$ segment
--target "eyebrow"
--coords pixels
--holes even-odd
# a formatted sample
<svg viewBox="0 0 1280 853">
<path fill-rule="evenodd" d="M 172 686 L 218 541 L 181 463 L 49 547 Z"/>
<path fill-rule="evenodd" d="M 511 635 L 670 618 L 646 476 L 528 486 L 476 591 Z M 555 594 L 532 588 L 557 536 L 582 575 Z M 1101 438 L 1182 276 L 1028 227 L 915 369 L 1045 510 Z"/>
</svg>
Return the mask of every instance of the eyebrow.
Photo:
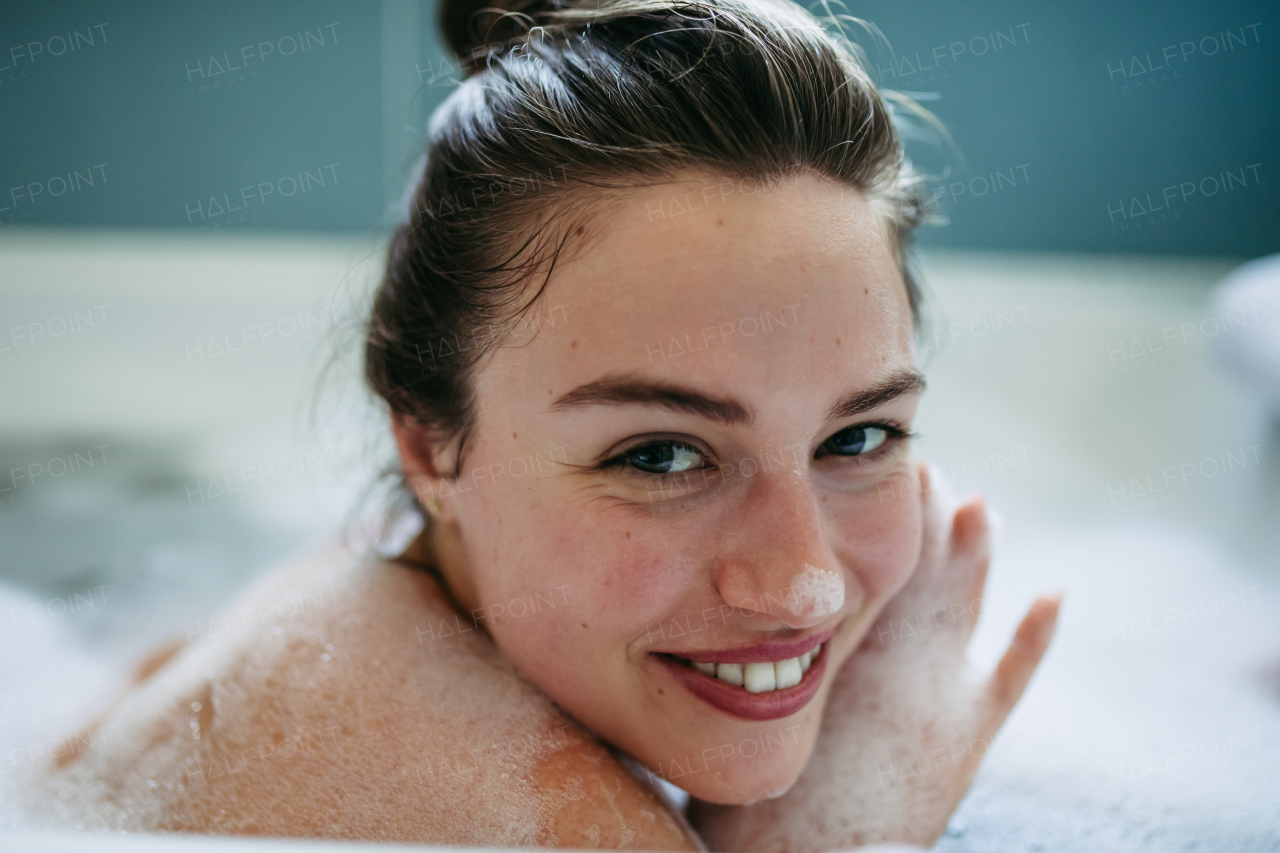
<svg viewBox="0 0 1280 853">
<path fill-rule="evenodd" d="M 675 384 L 644 379 L 631 375 L 615 375 L 579 386 L 556 399 L 549 409 L 555 411 L 581 406 L 604 404 L 635 404 L 656 405 L 675 411 L 693 415 L 726 425 L 751 425 L 753 417 L 746 407 L 733 399 L 715 397 Z"/>
<path fill-rule="evenodd" d="M 550 406 L 550 412 L 592 405 L 654 405 L 727 425 L 751 426 L 753 415 L 747 407 L 732 398 L 717 397 L 671 383 L 649 380 L 631 375 L 614 375 L 582 385 L 558 397 Z M 926 385 L 923 375 L 914 370 L 900 370 L 870 387 L 847 395 L 829 410 L 828 420 L 839 420 L 872 410 L 902 396 L 923 391 Z"/>
<path fill-rule="evenodd" d="M 895 372 L 885 379 L 867 389 L 850 394 L 834 405 L 828 414 L 828 420 L 838 420 L 870 411 L 906 395 L 923 392 L 926 387 L 924 375 L 912 369 L 904 369 Z"/>
</svg>

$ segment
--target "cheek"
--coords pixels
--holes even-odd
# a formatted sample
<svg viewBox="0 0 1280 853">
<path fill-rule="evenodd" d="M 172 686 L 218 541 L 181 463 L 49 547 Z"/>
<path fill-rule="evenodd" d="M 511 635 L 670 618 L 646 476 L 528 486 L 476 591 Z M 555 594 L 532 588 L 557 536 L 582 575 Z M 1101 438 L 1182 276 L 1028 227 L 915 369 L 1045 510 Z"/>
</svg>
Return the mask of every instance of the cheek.
<svg viewBox="0 0 1280 853">
<path fill-rule="evenodd" d="M 518 512 L 507 506 L 502 523 L 485 524 L 485 541 L 492 544 L 482 552 L 475 576 L 481 606 L 489 611 L 501 607 L 506 615 L 491 621 L 494 634 L 504 649 L 521 647 L 563 650 L 566 643 L 591 655 L 612 656 L 674 610 L 695 579 L 696 560 L 688 556 L 693 549 L 681 547 L 682 539 L 667 529 L 648 530 L 644 520 L 608 522 L 584 507 L 567 513 L 559 502 L 541 501 Z M 541 605 L 526 618 L 513 617 L 512 605 L 519 609 L 521 599 Z M 498 518 L 492 507 L 486 509 L 488 519 Z"/>
<path fill-rule="evenodd" d="M 881 501 L 874 494 L 846 504 L 834 522 L 838 526 L 839 534 L 835 540 L 835 548 L 843 564 L 854 573 L 866 594 L 866 604 L 873 606 L 888 599 L 905 584 L 919 559 L 922 542 L 922 516 L 919 495 L 902 495 Z"/>
</svg>

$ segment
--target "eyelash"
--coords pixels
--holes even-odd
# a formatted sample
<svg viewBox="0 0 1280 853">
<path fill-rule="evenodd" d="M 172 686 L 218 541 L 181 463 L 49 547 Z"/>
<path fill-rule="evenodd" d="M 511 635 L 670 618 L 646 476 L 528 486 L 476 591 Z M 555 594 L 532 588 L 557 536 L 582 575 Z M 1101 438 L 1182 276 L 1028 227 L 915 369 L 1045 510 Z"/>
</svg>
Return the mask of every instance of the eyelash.
<svg viewBox="0 0 1280 853">
<path fill-rule="evenodd" d="M 666 479 L 684 476 L 699 471 L 712 469 L 716 466 L 706 466 L 687 471 L 658 474 L 644 471 L 628 464 L 630 455 L 644 449 L 667 446 L 687 449 L 705 458 L 707 454 L 692 443 L 673 439 L 659 439 L 644 442 L 628 448 L 599 464 L 597 470 L 625 469 L 627 475 L 645 479 Z M 903 440 L 919 438 L 918 434 L 905 429 L 898 423 L 885 420 L 878 420 L 849 425 L 832 434 L 823 444 L 846 430 L 876 428 L 886 432 L 884 443 L 868 453 L 840 457 L 860 464 L 875 459 L 888 452 Z M 827 456 L 839 456 L 839 454 L 823 454 L 820 458 Z"/>
<path fill-rule="evenodd" d="M 886 420 L 878 420 L 863 423 L 853 424 L 838 431 L 822 443 L 825 444 L 837 435 L 848 430 L 874 428 L 882 430 L 886 433 L 885 441 L 878 447 L 868 453 L 842 457 L 856 460 L 873 459 L 890 449 L 898 443 L 905 440 L 918 438 L 918 434 L 905 429 L 898 423 Z"/>
</svg>

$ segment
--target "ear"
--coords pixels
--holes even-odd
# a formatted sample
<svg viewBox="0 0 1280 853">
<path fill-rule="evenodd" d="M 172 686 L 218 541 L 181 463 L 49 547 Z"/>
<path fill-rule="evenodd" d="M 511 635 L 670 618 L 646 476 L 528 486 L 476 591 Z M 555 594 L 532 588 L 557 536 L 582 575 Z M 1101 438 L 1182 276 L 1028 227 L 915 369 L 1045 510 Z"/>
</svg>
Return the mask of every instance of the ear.
<svg viewBox="0 0 1280 853">
<path fill-rule="evenodd" d="M 448 454 L 444 443 L 436 433 L 410 417 L 393 414 L 392 425 L 405 478 L 423 511 L 436 523 L 446 523 L 456 520 L 454 499 L 457 491 L 454 478 L 445 458 Z"/>
</svg>

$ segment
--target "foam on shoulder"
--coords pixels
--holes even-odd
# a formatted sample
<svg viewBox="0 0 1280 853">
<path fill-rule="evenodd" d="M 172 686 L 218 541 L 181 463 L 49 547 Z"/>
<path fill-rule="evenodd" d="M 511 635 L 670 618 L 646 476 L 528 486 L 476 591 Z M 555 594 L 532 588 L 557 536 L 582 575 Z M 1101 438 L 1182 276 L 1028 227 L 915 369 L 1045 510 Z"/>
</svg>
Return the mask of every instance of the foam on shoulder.
<svg viewBox="0 0 1280 853">
<path fill-rule="evenodd" d="M 104 743 L 48 776 L 45 821 L 85 829 L 237 833 L 481 845 L 541 845 L 598 840 L 622 846 L 677 834 L 674 819 L 656 798 L 633 781 L 603 747 L 517 672 L 478 626 L 450 609 L 430 576 L 392 563 L 365 564 L 331 556 L 288 569 L 257 585 L 227 613 L 245 613 L 245 627 L 192 644 L 122 702 L 104 726 Z M 324 601 L 288 616 L 267 606 L 282 600 Z"/>
</svg>

